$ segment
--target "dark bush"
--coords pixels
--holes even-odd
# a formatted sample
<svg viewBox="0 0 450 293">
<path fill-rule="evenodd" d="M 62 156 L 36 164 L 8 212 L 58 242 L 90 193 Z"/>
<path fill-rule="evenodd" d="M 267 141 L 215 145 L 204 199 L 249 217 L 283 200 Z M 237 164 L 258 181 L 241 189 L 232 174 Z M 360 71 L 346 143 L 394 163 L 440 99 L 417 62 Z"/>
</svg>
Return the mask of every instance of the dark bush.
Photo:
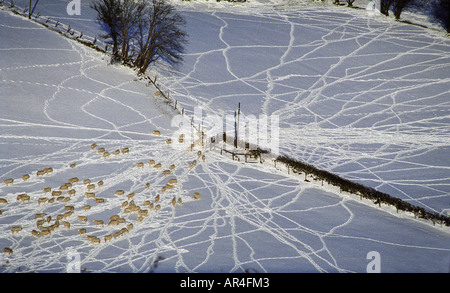
<svg viewBox="0 0 450 293">
<path fill-rule="evenodd" d="M 433 14 L 437 21 L 446 29 L 449 34 L 450 32 L 450 1 L 448 0 L 439 0 L 436 4 L 433 9 Z"/>
<path fill-rule="evenodd" d="M 394 0 L 393 4 L 393 8 L 395 19 L 399 20 L 402 11 L 407 4 L 411 2 L 411 0 Z"/>
</svg>

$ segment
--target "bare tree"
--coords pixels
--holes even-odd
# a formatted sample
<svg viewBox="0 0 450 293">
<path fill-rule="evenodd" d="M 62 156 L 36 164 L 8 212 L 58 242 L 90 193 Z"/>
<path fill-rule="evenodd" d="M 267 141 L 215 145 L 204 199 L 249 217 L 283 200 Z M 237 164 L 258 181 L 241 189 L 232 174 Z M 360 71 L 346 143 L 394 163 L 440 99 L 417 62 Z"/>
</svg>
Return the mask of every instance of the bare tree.
<svg viewBox="0 0 450 293">
<path fill-rule="evenodd" d="M 380 12 L 385 15 L 388 16 L 389 14 L 389 9 L 394 0 L 381 0 L 380 3 Z"/>
<path fill-rule="evenodd" d="M 120 0 L 94 0 L 90 5 L 93 10 L 97 11 L 97 20 L 107 26 L 103 29 L 108 32 L 100 37 L 107 39 L 111 38 L 113 43 L 113 55 L 117 55 L 119 48 L 119 42 L 120 28 L 119 26 L 121 10 L 121 5 Z"/>
<path fill-rule="evenodd" d="M 122 0 L 119 18 L 119 24 L 121 44 L 121 59 L 125 62 L 127 62 L 129 58 L 130 46 L 137 33 L 137 28 L 140 22 L 142 22 L 147 6 L 147 2 L 143 1 L 129 0 Z"/>
<path fill-rule="evenodd" d="M 138 34 L 137 43 L 139 52 L 135 60 L 135 66 L 139 68 L 141 72 L 145 72 L 149 65 L 160 58 L 172 65 L 179 64 L 182 60 L 182 54 L 184 51 L 184 46 L 187 42 L 187 34 L 180 28 L 186 24 L 184 18 L 179 14 L 175 12 L 175 8 L 163 0 L 152 0 L 147 11 L 147 16 L 145 20 L 140 22 L 138 26 Z"/>
<path fill-rule="evenodd" d="M 396 20 L 398 20 L 400 17 L 402 11 L 407 4 L 411 2 L 411 0 L 394 0 L 393 5 L 394 15 Z"/>
<path fill-rule="evenodd" d="M 91 7 L 97 11 L 97 19 L 106 26 L 107 33 L 102 37 L 107 38 L 111 38 L 113 42 L 113 57 L 127 63 L 131 63 L 139 69 L 141 73 L 145 72 L 149 65 L 160 58 L 172 65 L 178 65 L 182 60 L 182 54 L 184 51 L 184 46 L 187 42 L 187 34 L 180 28 L 186 24 L 184 18 L 179 14 L 175 12 L 175 7 L 162 0 L 92 0 Z M 121 51 L 119 55 L 119 48 Z"/>
<path fill-rule="evenodd" d="M 437 21 L 441 23 L 443 27 L 447 30 L 448 33 L 450 33 L 450 1 L 446 0 L 439 0 L 435 5 L 433 9 L 433 14 Z"/>
</svg>

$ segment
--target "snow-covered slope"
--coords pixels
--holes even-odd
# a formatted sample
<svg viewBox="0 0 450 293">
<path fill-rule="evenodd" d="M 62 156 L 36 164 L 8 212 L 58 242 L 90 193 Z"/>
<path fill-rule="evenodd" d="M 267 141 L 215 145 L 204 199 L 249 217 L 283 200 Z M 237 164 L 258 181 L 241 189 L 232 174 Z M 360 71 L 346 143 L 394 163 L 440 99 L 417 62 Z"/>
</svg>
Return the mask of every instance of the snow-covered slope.
<svg viewBox="0 0 450 293">
<path fill-rule="evenodd" d="M 241 272 L 245 270 L 264 272 L 366 272 L 369 251 L 380 252 L 382 272 L 447 272 L 449 261 L 449 236 L 447 229 L 416 221 L 409 215 L 382 210 L 311 182 L 304 182 L 303 177 L 275 169 L 269 162 L 252 164 L 233 161 L 230 156 L 208 148 L 202 149 L 206 161 L 201 160 L 196 152 L 175 149 L 166 143 L 176 129 L 170 126 L 176 112 L 155 94 L 156 90 L 137 78 L 132 70 L 118 66 L 111 66 L 104 55 L 25 19 L 0 10 L 0 144 L 0 172 L 2 181 L 13 177 L 14 184 L 0 183 L 0 196 L 9 203 L 0 205 L 0 248 L 10 247 L 14 254 L 2 254 L 0 272 L 66 272 L 74 254 L 80 257 L 81 269 L 90 272 Z M 302 53 L 301 49 L 330 44 L 329 39 L 343 41 L 348 27 L 314 40 L 311 35 L 310 43 L 296 46 L 294 41 L 307 40 L 289 37 L 297 30 L 287 11 L 269 11 L 257 16 L 216 12 L 195 12 L 186 10 L 191 41 L 184 68 L 175 75 L 164 75 L 158 70 L 158 79 L 188 111 L 199 104 L 207 111 L 233 111 L 237 100 L 223 94 L 211 104 L 212 94 L 229 90 L 242 97 L 250 97 L 249 86 L 259 95 L 266 92 L 263 106 L 251 108 L 241 99 L 243 111 L 249 113 L 263 109 L 269 114 L 277 111 L 282 114 L 295 104 L 283 101 L 283 94 L 276 94 L 281 82 L 303 77 L 296 71 L 290 74 L 277 56 L 282 55 L 285 62 L 302 66 L 291 54 Z M 339 143 L 329 141 L 343 136 L 344 147 L 338 147 L 342 162 L 361 152 L 361 146 L 350 152 L 355 141 L 366 147 L 358 132 L 330 127 L 326 128 L 313 122 L 317 133 L 310 133 L 313 152 L 300 152 L 313 158 L 326 151 L 318 147 L 321 141 L 330 150 Z M 63 215 L 59 227 L 46 236 L 35 238 L 31 231 L 39 231 L 35 215 L 46 212 L 44 227 L 56 224 L 59 215 Z M 134 203 L 150 213 L 139 221 L 136 213 L 127 213 L 122 205 L 132 191 Z M 43 191 L 48 186 L 54 191 L 75 176 L 81 181 L 72 183 L 75 196 L 63 190 L 61 199 Z M 447 42 L 434 40 L 425 50 L 438 60 L 443 60 Z M 244 22 L 262 35 L 247 35 L 244 43 L 239 35 Z M 95 185 L 94 193 L 103 203 L 84 195 L 89 191 L 83 179 L 90 179 Z M 439 143 L 429 143 L 434 136 L 421 135 L 422 146 L 430 145 L 438 152 L 443 152 Z M 128 232 L 105 242 L 104 237 L 118 232 L 129 224 L 134 225 Z M 116 214 L 126 220 L 115 227 L 107 225 L 111 216 Z M 159 211 L 150 210 L 146 204 L 149 199 L 156 207 L 155 196 L 161 194 Z M 101 244 L 92 243 L 77 229 L 86 229 L 86 235 L 99 237 Z M 306 144 L 308 135 L 300 139 L 287 138 L 291 145 Z M 332 25 L 317 21 L 317 31 L 327 32 Z M 434 162 L 428 167 L 442 177 L 440 162 Z M 302 124 L 293 116 L 285 122 L 290 127 Z M 176 177 L 177 183 L 163 193 L 161 188 Z M 437 65 L 426 71 L 435 78 L 435 70 L 447 68 Z M 101 146 L 111 153 L 107 159 L 97 151 Z M 162 174 L 172 163 L 176 167 L 168 177 Z M 36 172 L 50 167 L 54 170 L 40 177 Z M 230 66 L 233 62 L 248 62 L 253 66 Z M 55 198 L 53 203 L 39 203 L 39 198 Z M 370 22 L 370 28 L 381 26 L 377 31 L 384 30 L 384 24 Z M 161 169 L 149 165 L 149 159 L 162 164 Z M 29 201 L 16 200 L 24 192 L 30 197 Z M 384 142 L 375 155 L 392 145 Z M 171 205 L 173 197 L 182 199 L 182 204 Z M 113 153 L 127 146 L 130 153 Z M 371 125 L 366 132 L 373 135 L 377 129 Z M 309 23 L 313 22 L 316 11 L 310 11 Z M 275 40 L 264 35 L 280 32 Z M 386 106 L 378 102 L 369 103 L 369 107 Z M 96 225 L 92 220 L 104 220 L 104 226 Z M 396 40 L 390 39 L 376 45 L 391 44 Z M 298 91 L 296 83 L 284 87 Z M 188 165 L 196 158 L 198 163 L 193 169 Z M 402 27 L 400 35 L 408 35 L 408 29 Z M 291 154 L 299 154 L 300 147 L 294 147 Z M 201 193 L 201 199 L 194 200 L 194 192 Z M 21 180 L 23 174 L 31 174 L 27 181 Z M 12 227 L 22 227 L 21 231 L 12 233 Z M 445 102 L 435 107 L 445 111 Z M 346 117 L 340 107 L 337 117 Z M 312 62 L 323 58 L 314 57 L 305 59 Z M 348 72 L 363 70 L 349 66 Z M 160 136 L 152 134 L 155 129 L 162 131 Z M 116 190 L 123 190 L 125 195 L 115 195 Z M 369 151 L 366 158 L 377 160 Z M 435 128 L 444 135 L 445 127 Z M 282 143 L 283 150 L 288 150 L 290 145 Z M 377 36 L 370 29 L 366 36 Z M 200 83 L 208 89 L 200 92 Z M 418 107 L 420 113 L 430 108 Z M 301 126 L 299 133 L 309 133 Z M 70 223 L 70 229 L 64 226 L 63 221 Z M 270 69 L 260 58 L 267 59 Z M 412 148 L 407 140 L 404 148 Z M 351 37 L 354 43 L 363 40 Z M 87 216 L 85 223 L 78 216 Z M 340 79 L 329 75 L 334 82 Z M 310 69 L 321 70 L 322 65 Z M 93 151 L 91 143 L 98 143 Z M 240 90 L 240 83 L 247 87 Z M 374 52 L 371 56 L 382 57 Z"/>
</svg>

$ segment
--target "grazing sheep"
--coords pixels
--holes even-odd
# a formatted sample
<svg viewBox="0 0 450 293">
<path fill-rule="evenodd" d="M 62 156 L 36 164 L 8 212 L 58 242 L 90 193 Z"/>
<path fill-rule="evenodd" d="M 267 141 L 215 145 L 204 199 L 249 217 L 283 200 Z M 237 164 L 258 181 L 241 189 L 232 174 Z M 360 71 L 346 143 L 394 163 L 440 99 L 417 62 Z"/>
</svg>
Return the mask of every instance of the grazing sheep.
<svg viewBox="0 0 450 293">
<path fill-rule="evenodd" d="M 49 229 L 44 229 L 46 230 L 42 230 L 40 234 L 42 236 L 47 236 L 51 234 L 51 230 Z"/>
<path fill-rule="evenodd" d="M 48 201 L 48 203 L 53 203 L 55 200 L 55 198 L 50 198 Z"/>
<path fill-rule="evenodd" d="M 177 183 L 177 179 L 173 178 L 171 179 L 169 179 L 168 182 L 170 184 L 176 184 Z"/>
<path fill-rule="evenodd" d="M 87 187 L 88 190 L 95 189 L 95 184 L 88 184 Z"/>
<path fill-rule="evenodd" d="M 112 232 L 111 234 L 104 236 L 104 241 L 107 242 L 107 241 L 111 241 L 111 240 L 113 236 Z"/>
<path fill-rule="evenodd" d="M 127 205 L 128 207 L 128 202 L 126 201 L 124 201 L 121 205 L 122 208 L 126 207 Z"/>
<path fill-rule="evenodd" d="M 147 216 L 148 214 L 148 210 L 146 209 L 140 209 L 138 213 L 139 213 L 140 216 Z"/>
<path fill-rule="evenodd" d="M 108 226 L 112 226 L 113 225 L 117 226 L 119 224 L 117 220 L 110 220 L 108 224 Z"/>
<path fill-rule="evenodd" d="M 22 227 L 20 226 L 16 226 L 11 228 L 12 233 L 17 233 L 21 231 L 22 229 Z"/>
<path fill-rule="evenodd" d="M 94 218 L 93 222 L 95 225 L 99 225 L 103 226 L 104 224 L 103 220 L 95 220 Z"/>
<path fill-rule="evenodd" d="M 150 160 L 148 161 L 149 165 L 151 165 L 155 164 L 155 160 Z"/>
<path fill-rule="evenodd" d="M 47 220 L 43 219 L 38 220 L 36 222 L 36 226 L 38 227 L 42 226 L 45 222 Z"/>
<path fill-rule="evenodd" d="M 194 199 L 198 200 L 198 199 L 202 198 L 201 197 L 200 193 L 196 192 L 194 194 Z"/>
<path fill-rule="evenodd" d="M 45 170 L 38 170 L 36 173 L 37 176 L 42 176 L 47 173 L 46 172 Z"/>
<path fill-rule="evenodd" d="M 49 167 L 48 168 L 44 168 L 45 173 L 52 173 L 53 172 L 53 168 Z"/>
<path fill-rule="evenodd" d="M 46 213 L 38 213 L 36 214 L 35 215 L 35 219 L 43 218 L 43 217 L 47 215 Z"/>
<path fill-rule="evenodd" d="M 9 184 L 13 184 L 14 180 L 15 179 L 10 178 L 10 179 L 3 180 L 3 181 L 8 187 Z"/>
<path fill-rule="evenodd" d="M 74 196 L 76 192 L 76 190 L 74 189 L 70 189 L 69 191 L 68 189 L 68 193 L 70 196 Z"/>
<path fill-rule="evenodd" d="M 104 159 L 105 158 L 109 158 L 110 157 L 110 153 L 105 151 L 103 154 Z"/>
<path fill-rule="evenodd" d="M 99 243 L 101 242 L 99 238 L 95 236 L 87 236 L 88 240 L 92 242 L 93 243 L 101 244 Z"/>
<path fill-rule="evenodd" d="M 47 187 L 43 189 L 44 193 L 48 193 L 51 192 L 51 187 Z"/>
<path fill-rule="evenodd" d="M 142 162 L 140 162 L 136 164 L 138 168 L 143 168 L 144 167 L 144 163 Z"/>
<path fill-rule="evenodd" d="M 66 205 L 65 207 L 64 205 L 65 210 L 72 211 L 74 211 L 74 206 L 70 206 Z"/>
<path fill-rule="evenodd" d="M 25 181 L 27 181 L 30 177 L 30 175 L 26 174 L 22 176 L 22 180 Z"/>
<path fill-rule="evenodd" d="M 72 183 L 76 183 L 80 181 L 79 180 L 77 177 L 72 177 L 74 178 L 70 178 L 68 181 Z"/>
<path fill-rule="evenodd" d="M 70 229 L 70 223 L 66 221 L 61 221 L 61 222 L 63 225 L 65 227 L 69 229 Z"/>
<path fill-rule="evenodd" d="M 29 201 L 30 201 L 30 197 L 25 193 L 23 194 L 21 194 L 17 196 L 17 200 L 19 201 L 20 199 L 22 202 Z"/>
<path fill-rule="evenodd" d="M 64 196 L 60 196 L 55 199 L 58 201 L 64 201 L 65 199 L 65 197 Z"/>
<path fill-rule="evenodd" d="M 129 199 L 132 199 L 134 197 L 135 193 L 136 192 L 131 192 L 131 193 L 127 195 L 128 200 Z"/>
<path fill-rule="evenodd" d="M 63 214 L 64 216 L 64 218 L 69 218 L 73 213 L 73 211 L 68 211 Z"/>
<path fill-rule="evenodd" d="M 78 216 L 78 218 L 80 221 L 87 222 L 88 220 L 86 216 Z"/>
<path fill-rule="evenodd" d="M 91 208 L 91 206 L 90 205 L 89 205 L 82 206 L 82 209 L 85 210 L 90 210 Z"/>
<path fill-rule="evenodd" d="M 95 198 L 96 203 L 103 203 L 106 201 L 102 198 Z"/>
<path fill-rule="evenodd" d="M 86 185 L 91 183 L 91 180 L 89 179 L 84 179 L 83 181 L 83 185 L 84 183 Z"/>
<path fill-rule="evenodd" d="M 61 191 L 52 191 L 52 196 L 59 196 L 63 193 Z"/>
<path fill-rule="evenodd" d="M 122 148 L 121 150 L 122 154 L 129 153 L 129 148 Z"/>
<path fill-rule="evenodd" d="M 121 217 L 118 215 L 114 215 L 110 217 L 110 221 L 113 220 L 117 220 Z"/>
<path fill-rule="evenodd" d="M 27 195 L 24 193 L 23 194 L 19 194 L 17 197 L 17 201 L 22 200 L 22 197 Z"/>
<path fill-rule="evenodd" d="M 86 229 L 84 228 L 80 228 L 82 229 L 78 229 L 79 234 L 81 235 L 86 233 Z"/>
<path fill-rule="evenodd" d="M 171 171 L 169 170 L 165 170 L 161 172 L 166 176 L 171 174 Z"/>
<path fill-rule="evenodd" d="M 154 168 L 158 168 L 162 167 L 161 163 L 159 163 L 155 165 Z"/>
<path fill-rule="evenodd" d="M 114 155 L 119 155 L 120 154 L 120 150 L 118 149 L 114 151 Z"/>
<path fill-rule="evenodd" d="M 87 198 L 95 198 L 95 193 L 91 192 L 86 192 L 85 194 Z"/>
<path fill-rule="evenodd" d="M 38 204 L 44 203 L 47 202 L 48 198 L 44 197 L 45 198 L 39 198 L 38 200 Z"/>
<path fill-rule="evenodd" d="M 115 195 L 124 195 L 124 191 L 122 190 L 116 190 Z"/>
<path fill-rule="evenodd" d="M 101 148 L 100 149 L 99 147 L 98 152 L 101 153 L 105 152 L 105 148 L 103 147 Z"/>
</svg>

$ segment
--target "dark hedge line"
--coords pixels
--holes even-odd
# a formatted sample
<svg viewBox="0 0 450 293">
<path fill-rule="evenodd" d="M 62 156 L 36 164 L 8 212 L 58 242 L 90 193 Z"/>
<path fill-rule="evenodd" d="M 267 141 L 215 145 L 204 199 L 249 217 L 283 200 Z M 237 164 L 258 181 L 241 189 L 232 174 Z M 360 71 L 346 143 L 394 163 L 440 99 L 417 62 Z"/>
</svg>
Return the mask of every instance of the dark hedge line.
<svg viewBox="0 0 450 293">
<path fill-rule="evenodd" d="M 363 184 L 356 183 L 324 170 L 319 169 L 312 165 L 284 156 L 278 156 L 276 161 L 281 162 L 292 168 L 293 172 L 299 173 L 304 172 L 306 181 L 306 175 L 313 175 L 315 180 L 321 180 L 326 182 L 331 185 L 340 187 L 340 190 L 354 194 L 359 195 L 361 199 L 364 198 L 372 200 L 375 204 L 379 204 L 381 206 L 382 203 L 394 206 L 398 210 L 414 213 L 415 217 L 417 217 L 432 221 L 434 225 L 436 223 L 447 226 L 450 226 L 450 217 L 426 210 L 421 207 L 413 205 L 398 198 L 393 197 L 389 194 L 378 191 L 373 188 L 362 185 Z"/>
</svg>

